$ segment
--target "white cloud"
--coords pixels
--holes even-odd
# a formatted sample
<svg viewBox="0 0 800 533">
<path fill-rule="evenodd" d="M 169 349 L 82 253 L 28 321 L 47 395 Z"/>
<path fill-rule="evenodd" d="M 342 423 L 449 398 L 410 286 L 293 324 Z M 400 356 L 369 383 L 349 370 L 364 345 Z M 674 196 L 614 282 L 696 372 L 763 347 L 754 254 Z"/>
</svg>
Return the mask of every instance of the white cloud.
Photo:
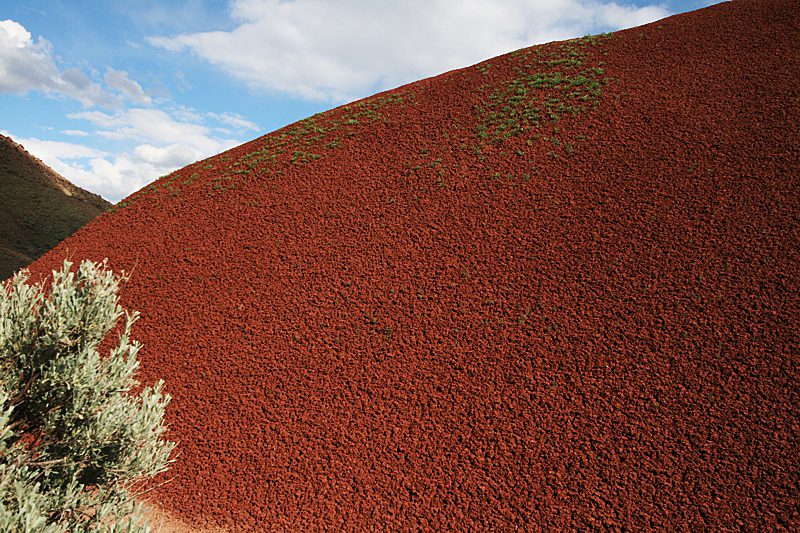
<svg viewBox="0 0 800 533">
<path fill-rule="evenodd" d="M 47 40 L 41 37 L 35 43 L 30 33 L 20 24 L 11 20 L 0 21 L 0 93 L 22 94 L 28 91 L 41 91 L 46 94 L 69 97 L 83 103 L 84 110 L 66 115 L 77 126 L 62 129 L 61 134 L 72 138 L 76 143 L 30 138 L 14 138 L 26 149 L 70 181 L 113 202 L 119 201 L 159 177 L 200 159 L 214 155 L 242 143 L 220 126 L 234 126 L 238 134 L 259 128 L 245 117 L 235 113 L 208 113 L 172 103 L 165 88 L 161 92 L 146 90 L 124 70 L 117 70 L 108 66 L 103 75 L 90 65 L 83 65 L 79 68 L 64 68 Z M 183 81 L 182 88 L 191 87 Z M 102 110 L 90 109 L 98 105 Z"/>
<path fill-rule="evenodd" d="M 199 123 L 203 122 L 203 116 L 194 109 L 180 106 L 176 109 L 170 111 L 170 115 L 177 120 L 182 122 L 186 122 Z"/>
<path fill-rule="evenodd" d="M 119 91 L 129 98 L 134 104 L 148 106 L 152 105 L 152 101 L 150 97 L 146 95 L 139 84 L 129 78 L 127 72 L 123 71 L 117 71 L 110 67 L 107 67 L 107 71 L 105 75 L 105 82 L 108 87 Z"/>
<path fill-rule="evenodd" d="M 98 111 L 90 111 L 68 114 L 67 118 L 87 120 L 103 130 L 95 132 L 109 139 L 122 140 L 142 141 L 159 145 L 168 145 L 181 143 L 196 149 L 199 153 L 211 155 L 220 151 L 220 146 L 233 146 L 229 143 L 239 144 L 234 140 L 220 140 L 210 137 L 211 129 L 205 125 L 178 121 L 164 111 L 156 109 L 133 108 L 111 114 Z"/>
<path fill-rule="evenodd" d="M 260 129 L 256 124 L 237 113 L 224 113 L 220 114 L 210 113 L 208 115 L 222 122 L 233 126 L 239 130 L 250 130 L 257 131 Z"/>
<path fill-rule="evenodd" d="M 180 92 L 183 93 L 193 88 L 191 84 L 187 81 L 184 73 L 180 71 L 175 72 L 175 77 L 177 81 L 177 86 Z"/>
<path fill-rule="evenodd" d="M 134 150 L 134 155 L 141 160 L 145 162 L 159 167 L 180 168 L 189 164 L 202 158 L 203 154 L 194 148 L 184 143 L 177 143 L 164 147 L 155 147 L 148 144 L 137 146 Z"/>
<path fill-rule="evenodd" d="M 19 138 L 6 131 L 0 131 L 4 135 L 10 137 L 16 142 L 24 147 L 28 152 L 41 160 L 56 172 L 80 187 L 109 199 L 115 196 L 116 191 L 115 184 L 105 175 L 96 173 L 92 170 L 87 170 L 86 165 L 80 162 L 88 161 L 91 169 L 92 162 L 104 161 L 111 154 L 82 145 L 64 142 L 41 140 L 37 138 Z"/>
<path fill-rule="evenodd" d="M 0 131 L 4 135 L 9 136 L 57 172 L 76 185 L 101 196 L 112 202 L 116 202 L 138 190 L 160 177 L 205 157 L 210 156 L 239 144 L 239 141 L 218 141 L 214 150 L 210 153 L 204 153 L 187 143 L 176 143 L 162 148 L 147 144 L 136 146 L 132 151 L 112 154 L 77 144 L 36 139 L 15 137 L 6 131 Z"/>
<path fill-rule="evenodd" d="M 156 36 L 145 39 L 152 45 L 176 52 L 189 50 L 256 88 L 280 91 L 312 100 L 347 101 L 380 90 L 479 62 L 485 59 L 526 46 L 643 24 L 671 14 L 660 6 L 636 7 L 588 0 L 552 0 L 544 3 L 527 0 L 408 0 L 404 2 L 377 2 L 373 0 L 232 0 L 231 13 L 237 25 L 233 30 L 184 34 L 174 37 Z"/>
<path fill-rule="evenodd" d="M 75 159 L 97 157 L 104 157 L 110 154 L 106 152 L 78 144 L 56 141 L 41 140 L 37 138 L 31 138 L 23 139 L 17 138 L 3 130 L 3 134 L 14 139 L 17 143 L 22 145 L 27 151 L 51 166 L 48 161 L 53 161 L 57 159 Z"/>
<path fill-rule="evenodd" d="M 11 20 L 0 21 L 0 93 L 23 93 L 30 90 L 40 90 L 49 93 L 63 94 L 81 102 L 84 107 L 99 106 L 105 108 L 112 108 L 122 104 L 121 99 L 103 90 L 100 85 L 91 81 L 84 73 L 77 69 L 69 68 L 61 72 L 55 63 L 51 44 L 41 36 L 35 44 L 30 33 L 20 24 Z"/>
<path fill-rule="evenodd" d="M 11 20 L 0 21 L 0 93 L 22 93 L 32 90 L 43 91 L 47 93 L 64 95 L 81 102 L 84 108 L 99 107 L 106 109 L 112 109 L 124 106 L 126 100 L 121 96 L 110 92 L 91 79 L 82 71 L 76 68 L 59 69 L 56 64 L 51 44 L 41 36 L 35 44 L 30 33 L 20 24 Z M 152 106 L 152 100 L 137 82 L 130 79 L 127 72 L 108 67 L 104 79 L 107 87 L 120 93 L 135 105 Z M 93 75 L 100 75 L 92 69 Z"/>
<path fill-rule="evenodd" d="M 67 179 L 81 187 L 116 202 L 143 187 L 157 178 L 206 157 L 212 156 L 240 144 L 240 140 L 211 136 L 217 128 L 181 121 L 162 110 L 133 108 L 111 114 L 98 111 L 86 111 L 67 115 L 70 119 L 87 121 L 99 129 L 90 134 L 80 129 L 64 130 L 64 134 L 87 137 L 96 136 L 117 141 L 118 152 L 111 153 L 75 143 L 40 140 L 35 138 L 16 138 L 8 132 L 2 132 L 24 146 L 29 151 Z M 182 118 L 192 118 L 200 120 L 213 119 L 218 122 L 239 121 L 244 125 L 253 124 L 239 115 L 227 113 L 216 115 L 208 112 L 202 116 L 186 110 Z"/>
</svg>

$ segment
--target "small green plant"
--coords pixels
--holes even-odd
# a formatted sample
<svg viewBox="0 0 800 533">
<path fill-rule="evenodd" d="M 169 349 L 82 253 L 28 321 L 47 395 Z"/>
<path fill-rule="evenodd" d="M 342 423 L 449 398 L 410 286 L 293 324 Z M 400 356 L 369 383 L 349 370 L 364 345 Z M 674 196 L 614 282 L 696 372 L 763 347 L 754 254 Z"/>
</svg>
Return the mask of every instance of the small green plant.
<svg viewBox="0 0 800 533">
<path fill-rule="evenodd" d="M 586 48 L 593 47 L 612 36 L 600 35 L 571 40 L 549 54 L 554 58 L 544 61 L 540 59 L 541 50 L 537 49 L 532 62 L 527 59 L 532 50 L 527 50 L 522 58 L 519 53 L 515 55 L 521 65 L 516 68 L 517 74 L 512 80 L 482 87 L 481 90 L 491 90 L 484 103 L 473 106 L 479 120 L 474 130 L 474 134 L 481 144 L 499 142 L 534 128 L 538 129 L 545 125 L 557 123 L 566 114 L 575 116 L 598 105 L 602 87 L 607 81 L 603 76 L 603 69 L 599 67 L 590 67 L 580 71 L 584 61 L 590 57 Z"/>
<path fill-rule="evenodd" d="M 133 500 L 140 482 L 166 470 L 174 444 L 163 440 L 162 418 L 170 396 L 162 393 L 163 381 L 144 389 L 139 397 L 130 392 L 139 384 L 132 378 L 138 367 L 136 355 L 141 345 L 130 339 L 131 329 L 139 314 L 123 312 L 116 293 L 123 277 L 116 277 L 102 265 L 85 260 L 76 273 L 70 272 L 71 262 L 65 261 L 62 271 L 54 272 L 48 297 L 43 283 L 30 286 L 25 269 L 3 285 L 0 294 L 0 531 L 11 533 L 115 532 L 144 533 L 150 529 L 142 519 L 143 508 Z M 117 343 L 105 357 L 99 354 L 99 345 L 124 314 L 126 322 Z"/>
</svg>

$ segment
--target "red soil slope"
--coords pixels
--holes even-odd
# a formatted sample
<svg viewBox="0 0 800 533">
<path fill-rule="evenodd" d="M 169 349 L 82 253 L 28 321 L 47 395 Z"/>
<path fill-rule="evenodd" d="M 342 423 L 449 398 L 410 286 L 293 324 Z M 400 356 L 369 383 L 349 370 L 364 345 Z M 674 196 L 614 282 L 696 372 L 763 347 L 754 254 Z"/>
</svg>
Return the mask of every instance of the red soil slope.
<svg viewBox="0 0 800 533">
<path fill-rule="evenodd" d="M 37 276 L 57 267 L 64 258 L 110 259 L 111 268 L 135 271 L 123 294 L 124 305 L 144 313 L 136 328 L 145 382 L 164 378 L 174 399 L 167 417 L 182 452 L 171 473 L 178 477 L 157 492 L 167 509 L 197 523 L 248 531 L 800 531 L 798 298 L 800 95 L 800 19 L 797 1 L 732 1 L 605 37 L 535 47 L 412 84 L 309 119 L 167 176 L 83 229 L 33 266 Z"/>
</svg>

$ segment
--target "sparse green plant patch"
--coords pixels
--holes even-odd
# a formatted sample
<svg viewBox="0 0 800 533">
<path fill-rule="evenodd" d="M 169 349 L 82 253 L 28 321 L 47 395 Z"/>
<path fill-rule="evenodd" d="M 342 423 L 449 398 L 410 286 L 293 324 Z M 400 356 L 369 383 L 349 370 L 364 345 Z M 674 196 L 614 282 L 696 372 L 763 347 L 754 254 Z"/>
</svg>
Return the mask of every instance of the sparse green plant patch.
<svg viewBox="0 0 800 533">
<path fill-rule="evenodd" d="M 190 185 L 193 181 L 199 177 L 199 174 L 197 173 L 193 173 L 188 179 L 183 182 L 184 185 Z"/>
<path fill-rule="evenodd" d="M 305 164 L 309 162 L 320 158 L 322 155 L 304 152 L 299 150 L 294 152 L 291 161 L 294 164 Z"/>
<path fill-rule="evenodd" d="M 557 122 L 565 114 L 576 115 L 588 110 L 597 103 L 604 81 L 602 67 L 589 67 L 570 76 L 563 71 L 579 70 L 588 56 L 587 47 L 595 46 L 609 36 L 594 36 L 590 38 L 574 39 L 563 44 L 551 53 L 552 59 L 543 61 L 537 57 L 535 63 L 527 62 L 528 54 L 521 58 L 522 65 L 517 68 L 517 77 L 496 87 L 486 86 L 484 90 L 492 89 L 484 104 L 478 104 L 474 108 L 479 118 L 479 123 L 475 130 L 475 135 L 478 139 L 491 143 L 498 142 L 533 128 L 539 128 L 548 122 Z"/>
</svg>

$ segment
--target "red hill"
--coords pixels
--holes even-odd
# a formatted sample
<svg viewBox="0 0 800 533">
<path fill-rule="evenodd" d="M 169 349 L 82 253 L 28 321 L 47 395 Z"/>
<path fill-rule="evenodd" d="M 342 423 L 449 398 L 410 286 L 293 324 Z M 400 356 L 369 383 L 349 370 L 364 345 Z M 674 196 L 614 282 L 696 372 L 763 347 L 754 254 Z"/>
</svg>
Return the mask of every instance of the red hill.
<svg viewBox="0 0 800 533">
<path fill-rule="evenodd" d="M 548 43 L 398 88 L 310 118 L 160 179 L 82 229 L 32 266 L 38 276 L 58 267 L 64 258 L 103 260 L 134 275 L 123 291 L 123 304 L 144 314 L 137 326 L 144 382 L 164 378 L 174 399 L 167 417 L 182 454 L 171 471 L 177 478 L 156 493 L 167 509 L 197 524 L 246 531 L 793 531 L 800 529 L 798 296 L 800 97 L 800 15 L 797 2 L 736 0 L 607 36 Z"/>
</svg>

